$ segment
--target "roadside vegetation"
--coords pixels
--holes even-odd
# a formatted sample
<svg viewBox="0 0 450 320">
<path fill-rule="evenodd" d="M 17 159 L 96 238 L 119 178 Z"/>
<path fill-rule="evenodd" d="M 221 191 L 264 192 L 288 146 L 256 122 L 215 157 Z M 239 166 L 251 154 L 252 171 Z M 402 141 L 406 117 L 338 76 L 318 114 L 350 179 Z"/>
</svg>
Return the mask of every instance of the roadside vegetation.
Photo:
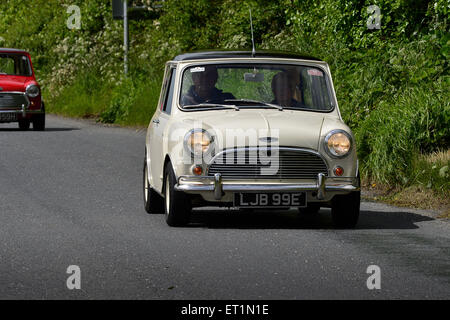
<svg viewBox="0 0 450 320">
<path fill-rule="evenodd" d="M 9 0 L 0 2 L 0 46 L 24 48 L 31 52 L 37 74 L 43 86 L 49 112 L 68 116 L 94 118 L 101 122 L 125 125 L 147 125 L 157 104 L 165 61 L 182 52 L 208 48 L 251 48 L 248 8 L 252 8 L 257 48 L 295 51 L 322 58 L 330 64 L 343 117 L 356 134 L 363 180 L 366 186 L 383 190 L 384 197 L 400 204 L 404 201 L 420 206 L 449 205 L 450 163 L 450 92 L 449 59 L 450 36 L 448 22 L 450 6 L 448 0 L 423 1 L 419 0 L 346 0 L 303 1 L 293 0 L 268 1 L 256 0 L 243 1 L 225 0 L 167 0 L 159 13 L 151 12 L 145 15 L 153 19 L 130 21 L 130 72 L 128 77 L 123 77 L 122 21 L 112 19 L 111 1 L 97 0 L 82 1 L 46 0 Z M 81 30 L 67 28 L 68 6 L 76 4 L 81 8 Z M 381 29 L 368 30 L 367 24 L 370 14 L 366 9 L 371 5 L 377 5 L 381 11 Z"/>
</svg>

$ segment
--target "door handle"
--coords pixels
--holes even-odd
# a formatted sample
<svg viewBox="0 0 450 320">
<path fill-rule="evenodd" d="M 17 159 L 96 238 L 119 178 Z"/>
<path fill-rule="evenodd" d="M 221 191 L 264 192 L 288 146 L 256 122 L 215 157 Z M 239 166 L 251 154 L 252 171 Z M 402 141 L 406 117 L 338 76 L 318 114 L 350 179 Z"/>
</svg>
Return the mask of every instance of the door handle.
<svg viewBox="0 0 450 320">
<path fill-rule="evenodd" d="M 158 124 L 160 123 L 160 120 L 158 119 L 154 119 L 156 120 L 152 120 L 153 123 Z"/>
</svg>

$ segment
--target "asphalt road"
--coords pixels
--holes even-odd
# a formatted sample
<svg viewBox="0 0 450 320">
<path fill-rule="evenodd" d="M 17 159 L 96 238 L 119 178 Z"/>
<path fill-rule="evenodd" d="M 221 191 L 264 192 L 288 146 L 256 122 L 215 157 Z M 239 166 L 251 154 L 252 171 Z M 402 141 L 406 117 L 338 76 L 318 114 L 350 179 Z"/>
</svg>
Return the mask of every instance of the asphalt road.
<svg viewBox="0 0 450 320">
<path fill-rule="evenodd" d="M 90 122 L 64 119 L 50 116 L 46 132 L 20 132 L 15 125 L 0 124 L 0 299 L 302 299 L 448 299 L 450 295 L 450 222 L 434 218 L 433 212 L 391 207 L 383 204 L 363 202 L 360 222 L 355 230 L 333 230 L 329 210 L 322 210 L 318 216 L 298 217 L 295 211 L 267 212 L 244 214 L 233 211 L 199 211 L 194 214 L 192 225 L 185 228 L 169 228 L 161 215 L 148 215 L 143 208 L 141 186 L 145 131 L 101 126 Z M 67 267 L 75 264 L 81 269 L 81 290 L 69 290 L 66 285 Z M 369 276 L 366 272 L 369 265 L 378 265 L 381 273 L 381 289 L 368 290 L 366 283 Z"/>
</svg>

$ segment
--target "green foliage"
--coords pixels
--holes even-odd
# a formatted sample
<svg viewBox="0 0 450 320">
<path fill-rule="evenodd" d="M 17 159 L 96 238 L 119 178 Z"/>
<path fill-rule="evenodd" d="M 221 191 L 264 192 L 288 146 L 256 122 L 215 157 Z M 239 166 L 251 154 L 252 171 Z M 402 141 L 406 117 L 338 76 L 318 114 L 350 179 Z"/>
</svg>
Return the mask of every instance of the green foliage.
<svg viewBox="0 0 450 320">
<path fill-rule="evenodd" d="M 426 188 L 435 190 L 436 191 L 443 196 L 447 196 L 450 189 L 450 159 L 439 159 L 436 161 L 431 162 L 422 156 L 416 155 L 412 161 L 411 172 L 409 179 L 411 180 L 409 184 L 416 185 L 420 185 Z"/>
<path fill-rule="evenodd" d="M 132 125 L 136 124 L 141 125 L 147 125 L 150 119 L 153 114 L 158 103 L 159 93 L 162 79 L 156 79 L 150 80 L 136 76 L 136 80 L 132 80 L 129 78 L 125 79 L 120 86 L 115 87 L 111 95 L 109 104 L 107 108 L 100 113 L 100 121 L 106 123 L 116 123 L 128 125 Z"/>
<path fill-rule="evenodd" d="M 448 185 L 441 183 L 438 166 L 426 164 L 418 155 L 448 149 L 450 140 L 449 107 L 450 78 L 449 74 L 450 36 L 448 25 L 449 0 L 280 0 L 276 2 L 263 0 L 236 1 L 232 0 L 166 0 L 158 20 L 130 20 L 130 77 L 122 77 L 122 21 L 112 20 L 111 1 L 99 0 L 6 0 L 0 2 L 0 46 L 25 48 L 31 52 L 35 69 L 43 87 L 49 111 L 74 116 L 94 116 L 105 122 L 146 125 L 156 107 L 165 62 L 181 52 L 209 48 L 251 48 L 251 41 L 248 14 L 252 8 L 256 44 L 257 48 L 293 51 L 322 58 L 330 64 L 342 116 L 357 136 L 358 150 L 363 176 L 376 182 L 405 185 L 420 183 L 438 190 L 448 189 Z M 73 4 L 80 6 L 82 17 L 81 30 L 68 30 L 66 23 L 68 16 L 67 7 Z M 381 30 L 368 30 L 369 5 L 377 5 L 381 11 Z"/>
<path fill-rule="evenodd" d="M 450 129 L 448 125 L 450 121 L 450 99 L 448 91 L 442 83 L 438 83 L 408 89 L 381 103 L 376 110 L 370 113 L 360 126 L 355 129 L 359 154 L 362 160 L 361 170 L 373 179 L 387 184 L 392 183 L 407 185 L 412 182 L 410 178 L 414 173 L 415 169 L 411 166 L 416 155 L 420 153 L 426 153 L 450 147 Z"/>
</svg>

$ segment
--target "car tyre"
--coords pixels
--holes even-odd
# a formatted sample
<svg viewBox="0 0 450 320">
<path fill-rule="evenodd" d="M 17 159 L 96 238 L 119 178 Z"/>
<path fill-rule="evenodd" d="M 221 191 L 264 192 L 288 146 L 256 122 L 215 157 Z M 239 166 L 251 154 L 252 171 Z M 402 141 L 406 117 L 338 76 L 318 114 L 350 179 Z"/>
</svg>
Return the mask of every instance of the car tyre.
<svg viewBox="0 0 450 320">
<path fill-rule="evenodd" d="M 36 131 L 44 131 L 45 129 L 45 113 L 43 114 L 38 114 L 34 116 L 33 121 L 33 130 Z"/>
<path fill-rule="evenodd" d="M 30 120 L 26 119 L 22 119 L 18 121 L 19 129 L 23 131 L 27 131 L 30 127 Z"/>
<path fill-rule="evenodd" d="M 191 212 L 191 204 L 186 194 L 182 192 L 175 191 L 176 179 L 174 172 L 170 164 L 169 163 L 165 171 L 164 195 L 165 199 L 164 204 L 166 221 L 169 226 L 175 227 L 179 227 L 184 226 L 188 224 Z"/>
<path fill-rule="evenodd" d="M 333 198 L 332 205 L 332 217 L 333 223 L 336 228 L 343 229 L 350 229 L 355 227 L 358 221 L 360 212 L 360 191 L 356 191 L 346 195 L 338 195 Z"/>
<path fill-rule="evenodd" d="M 151 186 L 148 179 L 148 167 L 146 161 L 144 161 L 143 180 L 144 205 L 146 212 L 151 214 L 162 213 L 164 212 L 164 200 Z"/>
</svg>

